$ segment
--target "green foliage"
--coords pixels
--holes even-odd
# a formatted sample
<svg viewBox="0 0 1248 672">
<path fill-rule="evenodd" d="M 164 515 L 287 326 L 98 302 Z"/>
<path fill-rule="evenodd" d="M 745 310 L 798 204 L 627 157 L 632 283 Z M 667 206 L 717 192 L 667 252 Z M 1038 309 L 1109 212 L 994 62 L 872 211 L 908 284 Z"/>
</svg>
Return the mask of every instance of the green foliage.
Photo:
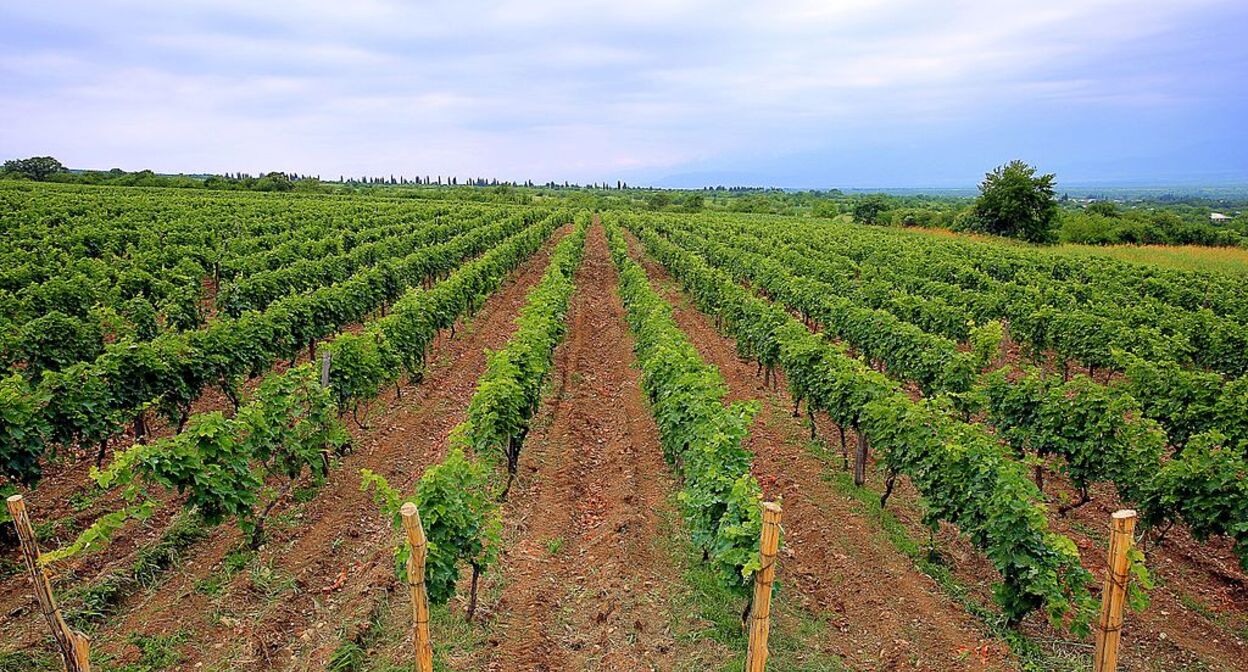
<svg viewBox="0 0 1248 672">
<path fill-rule="evenodd" d="M 400 246 L 386 238 L 354 247 L 353 265 L 345 272 L 340 264 L 326 264 L 338 274 L 326 274 L 296 262 L 300 270 L 254 284 L 265 288 L 247 300 L 264 311 L 243 310 L 236 316 L 220 316 L 202 329 L 178 331 L 201 323 L 198 287 L 163 288 L 161 277 L 137 267 L 118 273 L 116 291 L 132 297 L 126 305 L 164 295 L 166 331 L 148 342 L 141 331 L 100 348 L 90 323 L 57 314 L 55 330 L 38 323 L 40 337 L 17 338 L 7 356 L 47 370 L 32 388 L 9 388 L 13 409 L 0 433 L 51 446 L 102 443 L 147 408 L 155 407 L 170 423 L 184 423 L 193 400 L 214 383 L 235 398 L 239 379 L 268 371 L 278 360 L 293 358 L 308 344 L 337 332 L 344 325 L 365 320 L 375 310 L 395 301 L 393 314 L 374 322 L 364 335 L 342 334 L 340 343 L 330 345 L 341 350 L 331 383 L 341 403 L 353 405 L 377 393 L 383 385 L 397 379 L 399 367 L 419 376 L 427 345 L 438 330 L 450 326 L 459 315 L 474 309 L 511 269 L 530 254 L 567 217 L 534 210 L 522 210 L 480 227 L 472 210 L 446 224 L 428 224 L 414 236 L 407 222 L 388 234 L 403 239 Z M 45 293 L 55 286 L 67 288 L 48 296 L 79 296 L 80 285 L 50 282 L 39 285 Z M 30 470 L 20 478 L 32 482 L 38 478 L 38 461 L 13 462 L 13 468 Z M 460 269 L 429 291 L 413 287 Z M 268 252 L 256 252 L 256 264 L 285 263 L 280 255 L 273 261 L 261 259 Z M 237 294 L 224 289 L 218 300 L 229 304 Z M 272 252 L 307 253 L 306 245 Z M 382 258 L 387 251 L 400 256 L 397 261 Z M 188 263 L 181 257 L 174 265 L 180 268 Z M 71 300 L 75 305 L 96 299 Z"/>
<path fill-rule="evenodd" d="M 107 544 L 115 533 L 131 519 L 144 520 L 154 511 L 156 504 L 153 500 L 145 500 L 135 505 L 128 505 L 119 510 L 102 515 L 86 530 L 79 534 L 73 543 L 55 550 L 42 553 L 39 558 L 41 564 L 47 565 L 88 550 L 94 546 Z"/>
<path fill-rule="evenodd" d="M 58 311 L 53 311 L 26 323 L 21 332 L 18 354 L 27 363 L 27 375 L 35 381 L 45 370 L 58 370 L 83 358 L 95 358 L 103 349 L 103 336 L 95 324 L 68 316 Z"/>
<path fill-rule="evenodd" d="M 929 403 L 915 404 L 898 392 L 868 404 L 862 426 L 892 473 L 906 474 L 925 500 L 925 520 L 934 527 L 941 519 L 955 524 L 985 553 L 1004 579 L 993 593 L 1009 620 L 1016 621 L 1034 609 L 1043 609 L 1052 623 L 1065 625 L 1077 633 L 1085 633 L 1094 609 L 1088 586 L 1092 577 L 1080 564 L 1077 549 L 1069 539 L 1050 531 L 1038 491 L 1028 478 L 1021 464 L 1010 459 L 995 440 L 980 428 L 951 420 Z"/>
<path fill-rule="evenodd" d="M 1152 205 L 1135 207 L 1125 211 L 1119 211 L 1116 205 L 1107 201 L 1098 201 L 1088 205 L 1083 211 L 1067 210 L 1061 213 L 1059 235 L 1062 242 L 1092 245 L 1189 245 L 1212 246 L 1243 246 L 1247 231 L 1241 227 L 1237 229 L 1225 228 L 1209 223 L 1206 211 L 1184 215 Z"/>
<path fill-rule="evenodd" d="M 1011 380 L 1001 371 L 985 376 L 980 385 L 989 421 L 998 427 L 1018 454 L 1054 455 L 1062 457 L 1062 469 L 1076 487 L 1085 490 L 1092 482 L 1107 481 L 1115 483 L 1120 494 L 1129 501 L 1137 501 L 1160 461 L 1167 439 L 1155 422 L 1142 417 L 1134 399 L 1122 392 L 1101 386 L 1085 376 L 1078 376 L 1064 384 L 1034 369 L 1022 378 Z"/>
<path fill-rule="evenodd" d="M 1247 383 L 1237 381 L 1229 385 L 1216 373 L 1189 370 L 1172 361 L 1151 361 L 1123 352 L 1116 352 L 1117 358 L 1124 373 L 1122 388 L 1139 401 L 1144 412 L 1148 417 L 1157 418 L 1167 432 L 1172 442 L 1181 450 L 1193 436 L 1218 428 L 1235 443 L 1248 442 L 1248 427 L 1244 427 L 1240 407 L 1248 389 Z"/>
<path fill-rule="evenodd" d="M 753 573 L 758 567 L 758 539 L 761 527 L 761 489 L 749 471 L 753 455 L 741 445 L 759 408 L 758 402 L 723 404 L 727 388 L 717 369 L 704 362 L 672 318 L 671 307 L 651 288 L 644 271 L 629 257 L 618 226 L 608 221 L 608 239 L 612 256 L 620 274 L 620 290 L 642 372 L 642 386 L 651 403 L 665 457 L 682 475 L 682 488 L 678 496 L 694 544 L 710 557 L 726 585 L 742 595 L 748 592 Z"/>
<path fill-rule="evenodd" d="M 330 386 L 337 404 L 344 409 L 376 396 L 385 386 L 396 381 L 401 376 L 401 368 L 392 348 L 385 346 L 383 332 L 361 334 L 343 333 L 336 337 L 329 343 L 328 350 L 331 354 L 331 367 Z"/>
<path fill-rule="evenodd" d="M 1156 586 L 1147 568 L 1145 554 L 1138 548 L 1133 546 L 1128 552 L 1127 604 L 1133 611 L 1142 612 L 1149 606 L 1150 602 L 1149 592 Z"/>
<path fill-rule="evenodd" d="M 55 158 L 48 156 L 41 156 L 22 159 L 6 160 L 3 165 L 3 172 L 39 181 L 45 180 L 58 173 L 62 173 L 68 170 Z"/>
<path fill-rule="evenodd" d="M 1043 609 L 1051 620 L 1083 633 L 1094 609 L 1088 587 L 1092 577 L 1082 568 L 1073 542 L 1049 530 L 1040 495 L 1021 467 L 992 436 L 981 428 L 955 420 L 938 404 L 913 402 L 895 383 L 808 329 L 801 322 L 737 284 L 732 277 L 656 234 L 654 230 L 633 220 L 642 242 L 689 290 L 699 308 L 721 317 L 726 330 L 747 346 L 742 351 L 767 364 L 766 353 L 775 353 L 795 401 L 807 401 L 809 412 L 823 411 L 843 427 L 858 427 L 882 457 L 891 474 L 906 474 L 925 499 L 927 522 L 947 521 L 956 524 L 991 560 L 1004 579 L 994 593 L 1006 616 L 1015 621 L 1035 609 Z"/>
<path fill-rule="evenodd" d="M 1226 447 L 1224 436 L 1214 431 L 1192 437 L 1181 454 L 1166 462 L 1152 481 L 1144 499 L 1143 514 L 1146 521 L 1155 524 L 1182 520 L 1195 538 L 1202 540 L 1215 534 L 1232 538 L 1242 567 L 1248 570 L 1248 460 L 1242 451 Z"/>
<path fill-rule="evenodd" d="M 503 349 L 488 354 L 486 371 L 480 379 L 469 406 L 466 420 L 454 435 L 478 455 L 500 455 L 504 457 L 509 473 L 515 473 L 521 445 L 540 402 L 541 392 L 553 363 L 554 349 L 566 333 L 566 316 L 571 295 L 574 290 L 573 275 L 581 260 L 589 218 L 582 214 L 573 233 L 556 245 L 542 279 L 529 293 L 516 321 L 518 328 Z"/>
<path fill-rule="evenodd" d="M 1004 340 L 1005 332 L 1003 324 L 997 320 L 991 320 L 981 325 L 975 325 L 970 328 L 968 340 L 973 359 L 978 369 L 982 370 L 992 365 L 1001 355 L 1001 348 Z"/>
<path fill-rule="evenodd" d="M 139 497 L 145 484 L 170 488 L 186 496 L 186 506 L 195 508 L 210 526 L 232 519 L 257 542 L 265 519 L 258 507 L 266 477 L 277 474 L 293 482 L 306 471 L 315 479 L 323 478 L 328 467 L 328 455 L 346 443 L 348 437 L 336 418 L 336 407 L 311 366 L 303 365 L 266 379 L 257 390 L 256 397 L 231 419 L 216 411 L 195 415 L 181 434 L 149 444 L 138 444 L 117 454 L 105 471 L 92 470 L 94 478 L 102 488 L 126 485 L 128 498 Z"/>
<path fill-rule="evenodd" d="M 399 524 L 399 511 L 402 505 L 411 499 L 404 499 L 401 493 L 390 485 L 385 477 L 368 469 L 362 469 L 360 473 L 361 479 L 361 492 L 372 492 L 375 504 L 385 516 L 395 518 L 395 525 Z"/>
<path fill-rule="evenodd" d="M 44 450 L 43 437 L 50 429 L 41 411 L 42 406 L 47 403 L 48 396 L 39 390 L 32 390 L 29 384 L 20 374 L 14 373 L 0 380 L 0 475 L 27 485 L 33 485 L 42 473 L 39 458 Z"/>
<path fill-rule="evenodd" d="M 163 444 L 152 444 L 153 448 L 145 450 L 136 467 L 144 479 L 186 495 L 188 505 L 196 507 L 210 525 L 218 524 L 228 518 L 244 519 L 252 514 L 263 485 L 263 472 L 251 469 L 251 456 L 240 438 L 240 427 L 219 412 L 209 412 L 195 417 L 181 434 Z"/>
<path fill-rule="evenodd" d="M 1193 312 L 1175 310 L 1160 300 L 1179 301 L 1172 279 L 1145 278 L 1138 291 L 1157 296 L 1144 311 L 1127 304 L 1101 310 L 1098 305 L 1113 294 L 1086 286 L 1091 267 L 1054 268 L 1080 284 L 1060 291 L 1029 279 L 1039 273 L 1014 255 L 977 257 L 975 269 L 956 259 L 928 268 L 897 263 L 894 243 L 873 234 L 845 257 L 824 251 L 830 246 L 794 241 L 816 234 L 813 225 L 784 234 L 784 229 L 747 226 L 743 221 L 698 220 L 698 231 L 674 218 L 650 219 L 640 235 L 648 245 L 665 247 L 673 243 L 702 255 L 704 261 L 759 289 L 873 361 L 884 364 L 891 378 L 914 382 L 929 396 L 946 395 L 967 418 L 980 412 L 1021 456 L 1060 456 L 1060 468 L 1081 488 L 1102 480 L 1116 484 L 1120 495 L 1140 509 L 1169 442 L 1181 449 L 1190 435 L 1215 428 L 1227 435 L 1227 444 L 1248 452 L 1248 378 L 1226 381 L 1220 374 L 1186 368 L 1173 358 L 1197 356 L 1185 342 L 1200 342 L 1199 357 L 1235 371 L 1239 327 L 1205 307 Z M 820 381 L 808 362 L 817 361 L 818 343 L 802 345 L 802 325 L 784 326 L 787 315 L 754 302 L 724 299 L 741 291 L 722 288 L 715 277 L 694 272 L 684 279 L 701 305 L 720 313 L 735 336 L 739 352 L 768 368 L 782 367 L 796 398 L 852 427 L 864 402 Z M 1082 375 L 1065 383 L 1036 371 L 1013 383 L 1001 372 L 977 382 L 976 372 L 995 358 L 1004 337 L 1002 317 L 1011 321 L 1011 337 L 1040 349 L 1053 348 L 1106 368 L 1121 367 L 1127 374 L 1111 388 Z M 888 380 L 862 367 L 822 361 L 819 365 L 875 381 L 877 390 L 889 388 Z M 956 338 L 959 323 L 970 350 L 963 360 L 954 341 L 934 338 L 915 327 L 920 323 Z M 925 273 L 954 278 L 971 290 L 954 289 L 950 283 L 913 279 Z M 672 253 L 664 263 L 695 267 L 697 261 Z M 1088 302 L 1080 308 L 1053 300 L 1066 295 Z M 938 294 L 930 299 L 898 291 L 897 286 Z M 1096 276 L 1099 284 L 1119 283 L 1120 268 L 1111 276 Z M 862 254 L 882 254 L 889 262 L 867 264 Z M 1179 512 L 1156 511 L 1152 519 L 1179 519 Z M 924 368 L 943 361 L 960 362 L 950 369 Z M 881 306 L 873 315 L 858 304 Z M 1014 273 L 1020 280 L 993 285 Z M 1149 320 L 1164 327 L 1143 326 Z"/>
<path fill-rule="evenodd" d="M 160 328 L 156 311 L 148 299 L 135 296 L 122 305 L 122 314 L 129 324 L 130 328 L 130 333 L 137 341 L 150 341 L 158 335 Z"/>
<path fill-rule="evenodd" d="M 1086 206 L 1085 211 L 1091 214 L 1098 215 L 1104 217 L 1117 217 L 1119 214 L 1117 206 L 1111 201 L 1096 201 Z"/>
<path fill-rule="evenodd" d="M 496 562 L 501 548 L 501 513 L 493 497 L 488 467 L 467 457 L 461 448 L 453 448 L 443 461 L 428 468 L 418 483 L 415 495 L 405 498 L 381 476 L 363 469 L 361 491 L 372 491 L 382 513 L 391 518 L 396 531 L 403 532 L 400 510 L 403 503 L 412 502 L 417 505 L 428 544 L 425 575 L 431 604 L 444 604 L 454 596 L 462 562 L 484 572 Z M 404 543 L 396 547 L 395 567 L 397 576 L 405 577 L 410 548 Z"/>
<path fill-rule="evenodd" d="M 824 282 L 839 275 L 838 271 L 816 259 L 796 252 L 783 254 L 783 260 L 753 251 L 767 248 L 751 237 L 734 235 L 725 230 L 720 238 L 734 242 L 724 244 L 668 220 L 656 223 L 656 228 L 687 249 L 695 250 L 713 265 L 729 270 L 734 277 L 747 280 L 778 301 L 821 325 L 830 334 L 847 342 L 869 359 L 884 363 L 895 376 L 914 380 L 925 393 L 941 390 L 964 392 L 972 385 L 977 367 L 971 354 L 959 352 L 951 339 L 931 334 L 884 309 L 862 307 L 855 296 L 846 296 L 838 282 Z M 748 355 L 755 355 L 768 369 L 775 366 L 775 354 L 756 349 Z M 877 302 L 882 307 L 903 300 L 900 296 L 888 295 Z M 916 312 L 927 310 L 910 304 L 910 309 Z M 928 311 L 934 321 L 941 319 Z M 768 317 L 771 324 L 780 318 Z"/>
<path fill-rule="evenodd" d="M 884 216 L 889 207 L 889 203 L 884 197 L 876 195 L 868 195 L 854 200 L 851 210 L 854 220 L 861 224 L 872 225 L 886 223 Z"/>
<path fill-rule="evenodd" d="M 1036 169 L 1016 159 L 989 172 L 980 186 L 980 195 L 975 204 L 974 217 L 970 222 L 973 230 L 1040 243 L 1054 242 L 1056 238 L 1054 227 L 1057 218 L 1058 208 L 1054 190 L 1055 176 L 1051 174 L 1036 176 Z"/>
<path fill-rule="evenodd" d="M 454 596 L 460 561 L 467 563 L 483 573 L 496 562 L 501 546 L 501 520 L 498 507 L 493 498 L 488 467 L 467 458 L 461 449 L 455 448 L 442 462 L 427 469 L 418 484 L 415 501 L 421 513 L 421 519 L 429 544 L 426 572 L 430 601 L 435 604 L 443 604 Z"/>
</svg>

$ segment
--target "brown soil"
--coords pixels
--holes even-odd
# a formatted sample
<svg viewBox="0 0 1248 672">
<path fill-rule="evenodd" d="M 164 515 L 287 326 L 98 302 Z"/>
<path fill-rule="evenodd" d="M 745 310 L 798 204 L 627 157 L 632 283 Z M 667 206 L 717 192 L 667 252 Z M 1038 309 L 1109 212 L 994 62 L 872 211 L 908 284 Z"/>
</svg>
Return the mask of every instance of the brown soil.
<svg viewBox="0 0 1248 672">
<path fill-rule="evenodd" d="M 40 535 L 41 549 L 45 551 L 72 543 L 79 534 L 103 515 L 124 508 L 126 502 L 120 489 L 102 492 L 94 486 L 89 474 L 96 462 L 97 448 L 75 449 L 53 460 L 46 460 L 44 476 L 35 489 L 23 493 Z M 177 493 L 157 491 L 155 496 L 162 505 L 152 517 L 138 524 L 132 521 L 119 532 L 102 552 L 88 553 L 57 564 L 51 575 L 55 592 L 62 595 L 76 588 L 86 586 L 109 572 L 128 564 L 137 551 L 158 541 L 181 506 Z M 35 609 L 33 597 L 23 574 L 15 573 L 0 582 L 0 613 L 9 618 L 16 618 Z M 229 414 L 233 412 L 233 405 L 221 390 L 216 386 L 207 388 L 191 406 L 191 415 L 217 411 Z M 149 442 L 175 434 L 175 427 L 149 410 L 146 415 Z M 107 465 L 115 453 L 133 445 L 135 437 L 132 425 L 109 441 L 103 464 Z M 265 376 L 256 376 L 242 383 L 241 392 L 244 399 L 260 385 Z M 16 540 L 7 540 L 2 558 L 18 563 Z M 18 627 L 16 641 L 25 641 L 22 637 L 43 637 L 40 625 L 31 631 Z M 270 373 L 280 373 L 290 369 L 292 362 L 280 359 Z M 309 351 L 301 350 L 292 364 L 299 365 L 309 362 Z M 349 324 L 340 331 L 358 333 L 364 327 L 360 324 Z"/>
<path fill-rule="evenodd" d="M 828 465 L 805 446 L 806 426 L 790 414 L 790 400 L 764 384 L 754 364 L 739 360 L 734 344 L 715 330 L 712 320 L 692 307 L 662 267 L 645 256 L 636 240 L 629 236 L 630 251 L 642 262 L 655 285 L 674 307 L 676 319 L 706 361 L 718 366 L 729 387 L 729 400 L 760 399 L 765 406 L 750 431 L 748 446 L 755 454 L 754 473 L 770 495 L 784 498 L 784 551 L 779 573 L 781 583 L 792 588 L 788 599 L 799 599 L 809 611 L 828 616 L 837 631 L 816 645 L 842 656 L 853 669 L 906 670 L 964 670 L 1007 669 L 1011 666 L 1002 647 L 992 642 L 966 612 L 946 597 L 932 579 L 916 571 L 909 559 L 898 553 L 853 500 L 837 491 L 824 475 Z"/>
<path fill-rule="evenodd" d="M 645 404 L 633 358 L 633 344 L 617 289 L 617 275 L 608 253 L 604 229 L 596 224 L 589 232 L 585 257 L 576 275 L 577 290 L 570 305 L 568 337 L 556 352 L 553 390 L 539 411 L 520 458 L 519 475 L 505 505 L 506 537 L 501 600 L 496 606 L 487 647 L 468 669 L 532 671 L 553 670 L 671 669 L 673 637 L 656 618 L 664 592 L 656 588 L 672 579 L 656 548 L 660 522 L 673 488 L 664 464 L 656 427 Z"/>
<path fill-rule="evenodd" d="M 1200 669 L 1201 662 L 1217 669 L 1245 669 L 1248 665 L 1242 660 L 1248 653 L 1248 578 L 1238 565 L 1229 541 L 1221 538 L 1198 543 L 1181 526 L 1173 528 L 1160 546 L 1146 538 L 1141 548 L 1145 551 L 1147 566 L 1158 587 L 1151 592 L 1151 605 L 1141 613 L 1128 612 L 1123 633 L 1120 670 L 1183 669 Z M 1080 549 L 1084 565 L 1100 579 L 1107 565 L 1109 516 L 1123 506 L 1111 484 L 1101 484 L 1092 488 L 1093 501 L 1062 516 L 1050 516 L 1053 529 L 1072 538 Z M 1063 500 L 1074 501 L 1078 495 L 1072 490 L 1060 491 L 1064 485 L 1059 478 L 1046 478 L 1045 490 L 1051 496 L 1058 492 Z"/>
<path fill-rule="evenodd" d="M 396 397 L 394 389 L 376 400 L 365 430 L 350 424 L 354 449 L 310 502 L 300 505 L 286 501 L 273 512 L 269 541 L 248 569 L 229 579 L 221 594 L 215 597 L 195 588 L 200 581 L 222 570 L 223 557 L 242 543 L 237 529 L 227 525 L 215 529 L 159 588 L 136 596 L 94 636 L 101 651 L 129 660 L 138 652 L 124 641 L 129 633 L 183 634 L 181 669 L 218 665 L 231 670 L 273 670 L 289 663 L 297 669 L 319 669 L 340 639 L 337 626 L 369 608 L 368 591 L 394 584 L 390 552 L 394 536 L 367 494 L 360 492 L 359 469 L 368 467 L 388 478 L 393 486 L 408 491 L 425 466 L 442 456 L 448 432 L 462 419 L 475 382 L 485 367 L 485 350 L 499 348 L 516 328 L 512 322 L 527 293 L 543 275 L 552 243 L 571 230 L 565 227 L 494 294 L 468 324 L 461 325 L 455 337 L 439 336 L 432 348 L 425 380 Z M 25 608 L 12 622 L 30 635 L 22 640 L 28 645 L 37 645 L 41 625 L 32 611 Z"/>
<path fill-rule="evenodd" d="M 602 226 L 592 226 L 570 311 L 568 337 L 555 353 L 554 379 L 521 455 L 519 476 L 504 507 L 505 541 L 500 574 L 487 577 L 480 613 L 484 643 L 448 663 L 459 671 L 673 669 L 693 658 L 670 626 L 674 618 L 667 597 L 680 587 L 661 543 L 665 519 L 676 518 L 669 500 L 674 488 L 645 402 Z M 304 505 L 286 498 L 274 513 L 270 540 L 246 570 L 225 579 L 221 593 L 203 590 L 203 580 L 222 576 L 225 557 L 242 543 L 238 531 L 227 525 L 212 531 L 156 589 L 131 596 L 94 636 L 97 649 L 123 663 L 138 656 L 128 634 L 181 634 L 179 669 L 322 670 L 336 647 L 357 629 L 383 595 L 391 596 L 387 622 L 406 624 L 406 603 L 394 580 L 390 550 L 398 537 L 359 487 L 359 469 L 370 468 L 407 492 L 426 466 L 443 455 L 449 430 L 461 421 L 489 349 L 498 349 L 514 331 L 513 317 L 545 269 L 550 242 L 452 336 L 438 337 L 424 382 L 377 400 L 366 430 L 351 425 L 355 449 Z M 1005 647 L 896 547 L 842 483 L 835 426 L 821 418 L 817 429 L 833 453 L 811 446 L 805 421 L 792 417 L 782 378 L 771 387 L 687 298 L 630 236 L 630 249 L 674 308 L 676 320 L 705 359 L 720 368 L 732 399 L 759 399 L 764 406 L 747 439 L 767 497 L 782 497 L 785 513 L 779 596 L 831 625 L 809 638 L 810 650 L 839 655 L 852 670 L 999 670 L 1019 665 Z M 1176 528 L 1163 546 L 1148 548 L 1150 568 L 1160 583 L 1148 612 L 1127 616 L 1120 670 L 1247 669 L 1248 587 L 1226 542 L 1197 543 Z M 90 459 L 57 467 L 28 499 L 38 521 L 66 519 L 80 527 L 121 502 L 115 494 L 76 507 L 73 498 L 83 491 Z M 151 521 L 128 528 L 110 547 L 77 563 L 56 581 L 59 592 L 127 564 L 165 528 L 178 506 L 166 505 Z M 1093 502 L 1051 522 L 1077 542 L 1087 567 L 1099 575 L 1105 564 L 1105 522 L 1118 503 L 1111 488 L 1095 488 Z M 5 647 L 46 649 L 44 631 L 23 578 L 14 575 L 0 583 L 0 627 L 5 631 Z M 980 604 L 989 604 L 996 574 L 984 556 L 947 525 L 935 537 L 943 563 Z M 1048 651 L 1086 659 L 1090 640 L 1072 641 L 1032 616 L 1022 629 Z M 888 508 L 914 538 L 926 538 L 917 493 L 903 479 Z M 229 406 L 214 390 L 196 403 L 196 412 Z M 1071 496 L 1062 479 L 1051 474 L 1045 487 L 1050 495 Z M 869 486 L 881 490 L 879 470 L 869 470 Z M 1015 364 L 1019 353 L 1012 346 L 1004 359 Z"/>
<path fill-rule="evenodd" d="M 1224 540 L 1195 541 L 1179 527 L 1171 531 L 1163 545 L 1144 543 L 1149 569 L 1158 585 L 1151 593 L 1151 606 L 1142 613 L 1128 613 L 1121 651 L 1120 670 L 1193 669 L 1246 669 L 1241 660 L 1248 650 L 1248 577 L 1238 567 L 1230 544 Z M 1085 566 L 1100 580 L 1106 565 L 1109 514 L 1122 507 L 1111 485 L 1093 487 L 1093 501 L 1063 516 L 1052 514 L 1049 519 L 1055 531 L 1069 536 L 1078 546 Z M 935 541 L 945 564 L 980 604 L 991 605 L 991 587 L 999 578 L 987 559 L 951 526 L 944 525 Z M 1031 616 L 1022 629 L 1057 657 L 1088 656 L 1092 640 L 1075 641 L 1067 634 L 1057 632 L 1038 615 Z M 903 478 L 888 507 L 915 539 L 927 538 L 927 528 L 922 524 L 920 498 Z M 1076 496 L 1061 476 L 1050 471 L 1046 477 L 1046 494 L 1061 501 L 1073 501 Z M 839 453 L 836 425 L 821 417 L 817 423 L 820 435 Z M 1016 345 L 1007 341 L 1005 364 L 1015 366 L 1022 359 Z M 868 470 L 868 486 L 879 492 L 884 488 L 879 470 Z M 662 266 L 645 261 L 653 277 L 667 278 Z M 674 303 L 687 302 L 675 288 L 669 297 Z M 630 237 L 633 253 L 644 258 L 641 246 Z M 1049 363 L 1050 373 L 1057 368 Z"/>
</svg>

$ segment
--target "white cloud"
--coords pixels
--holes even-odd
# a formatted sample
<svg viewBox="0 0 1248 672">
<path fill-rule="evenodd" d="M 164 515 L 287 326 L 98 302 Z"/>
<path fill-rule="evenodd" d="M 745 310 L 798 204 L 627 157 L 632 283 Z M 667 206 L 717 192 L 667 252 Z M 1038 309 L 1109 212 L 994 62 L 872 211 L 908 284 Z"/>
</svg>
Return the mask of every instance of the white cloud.
<svg viewBox="0 0 1248 672">
<path fill-rule="evenodd" d="M 937 5 L 916 0 L 805 0 L 765 4 L 691 1 L 414 3 L 385 0 L 149 3 L 130 0 L 116 3 L 24 3 L 0 8 L 0 43 L 0 112 L 10 123 L 0 133 L 0 150 L 10 153 L 58 152 L 75 165 L 150 167 L 166 170 L 259 170 L 277 167 L 304 172 L 430 172 L 566 179 L 612 179 L 619 170 L 655 174 L 690 163 L 790 152 L 918 127 L 971 123 L 998 110 L 1036 107 L 1038 114 L 1075 105 L 1110 106 L 1127 111 L 1200 104 L 1187 79 L 1131 65 L 1153 45 L 1189 40 L 1176 26 L 1203 13 L 1234 12 L 1235 1 L 1052 0 L 1043 4 L 962 0 Z"/>
</svg>

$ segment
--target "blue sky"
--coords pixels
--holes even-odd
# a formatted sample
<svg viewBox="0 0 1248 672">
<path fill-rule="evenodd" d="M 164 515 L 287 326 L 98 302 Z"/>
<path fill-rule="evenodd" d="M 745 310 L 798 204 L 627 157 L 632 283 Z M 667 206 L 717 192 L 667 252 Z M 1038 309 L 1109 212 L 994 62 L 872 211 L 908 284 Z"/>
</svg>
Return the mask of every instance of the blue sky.
<svg viewBox="0 0 1248 672">
<path fill-rule="evenodd" d="M 156 2 L 43 2 L 0 3 L 0 157 L 53 154 L 72 167 L 193 172 L 285 170 L 326 176 L 424 174 L 693 186 L 722 183 L 804 187 L 967 187 L 994 165 L 1020 157 L 1072 184 L 1248 183 L 1248 3 L 1243 0 L 853 1 L 704 2 L 671 0 L 442 2 L 236 0 Z"/>
</svg>

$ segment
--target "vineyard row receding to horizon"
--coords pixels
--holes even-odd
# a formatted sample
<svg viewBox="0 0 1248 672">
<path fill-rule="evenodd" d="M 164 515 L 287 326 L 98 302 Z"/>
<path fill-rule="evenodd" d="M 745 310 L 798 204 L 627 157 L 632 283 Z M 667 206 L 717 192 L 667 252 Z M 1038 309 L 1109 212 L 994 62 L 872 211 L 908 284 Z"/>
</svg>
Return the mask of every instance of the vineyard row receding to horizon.
<svg viewBox="0 0 1248 672">
<path fill-rule="evenodd" d="M 622 209 L 592 213 L 552 199 L 528 205 L 360 197 L 36 188 L 1 188 L 0 361 L 0 493 L 38 492 L 45 475 L 94 459 L 91 477 L 70 489 L 119 494 L 67 543 L 44 554 L 47 565 L 100 551 L 124 527 L 176 501 L 178 525 L 212 526 L 232 520 L 258 549 L 274 506 L 299 483 L 324 484 L 350 447 L 349 422 L 364 430 L 374 398 L 421 382 L 435 337 L 454 330 L 545 244 L 550 262 L 518 311 L 517 332 L 488 361 L 442 459 L 414 478 L 410 496 L 367 469 L 361 477 L 394 524 L 405 500 L 428 511 L 430 599 L 441 604 L 453 597 L 463 567 L 471 569 L 470 620 L 479 577 L 499 559 L 501 511 L 553 368 L 589 231 L 600 220 L 663 456 L 677 478 L 682 525 L 729 593 L 746 598 L 758 563 L 762 492 L 746 442 L 761 403 L 728 401 L 721 371 L 702 357 L 643 268 L 643 256 L 661 266 L 768 384 L 806 415 L 812 437 L 827 422 L 858 487 L 875 464 L 885 506 L 902 479 L 920 496 L 924 524 L 952 526 L 994 568 L 996 610 L 1011 625 L 1039 612 L 1056 628 L 1085 637 L 1096 616 L 1095 579 L 1082 549 L 1053 522 L 1101 495 L 1138 511 L 1144 535 L 1159 542 L 1177 525 L 1199 542 L 1225 539 L 1248 571 L 1248 295 L 1234 276 L 1052 254 L 1046 250 L 805 218 L 735 213 L 658 213 Z M 1146 558 L 1136 552 L 1130 571 L 1146 577 Z"/>
</svg>

